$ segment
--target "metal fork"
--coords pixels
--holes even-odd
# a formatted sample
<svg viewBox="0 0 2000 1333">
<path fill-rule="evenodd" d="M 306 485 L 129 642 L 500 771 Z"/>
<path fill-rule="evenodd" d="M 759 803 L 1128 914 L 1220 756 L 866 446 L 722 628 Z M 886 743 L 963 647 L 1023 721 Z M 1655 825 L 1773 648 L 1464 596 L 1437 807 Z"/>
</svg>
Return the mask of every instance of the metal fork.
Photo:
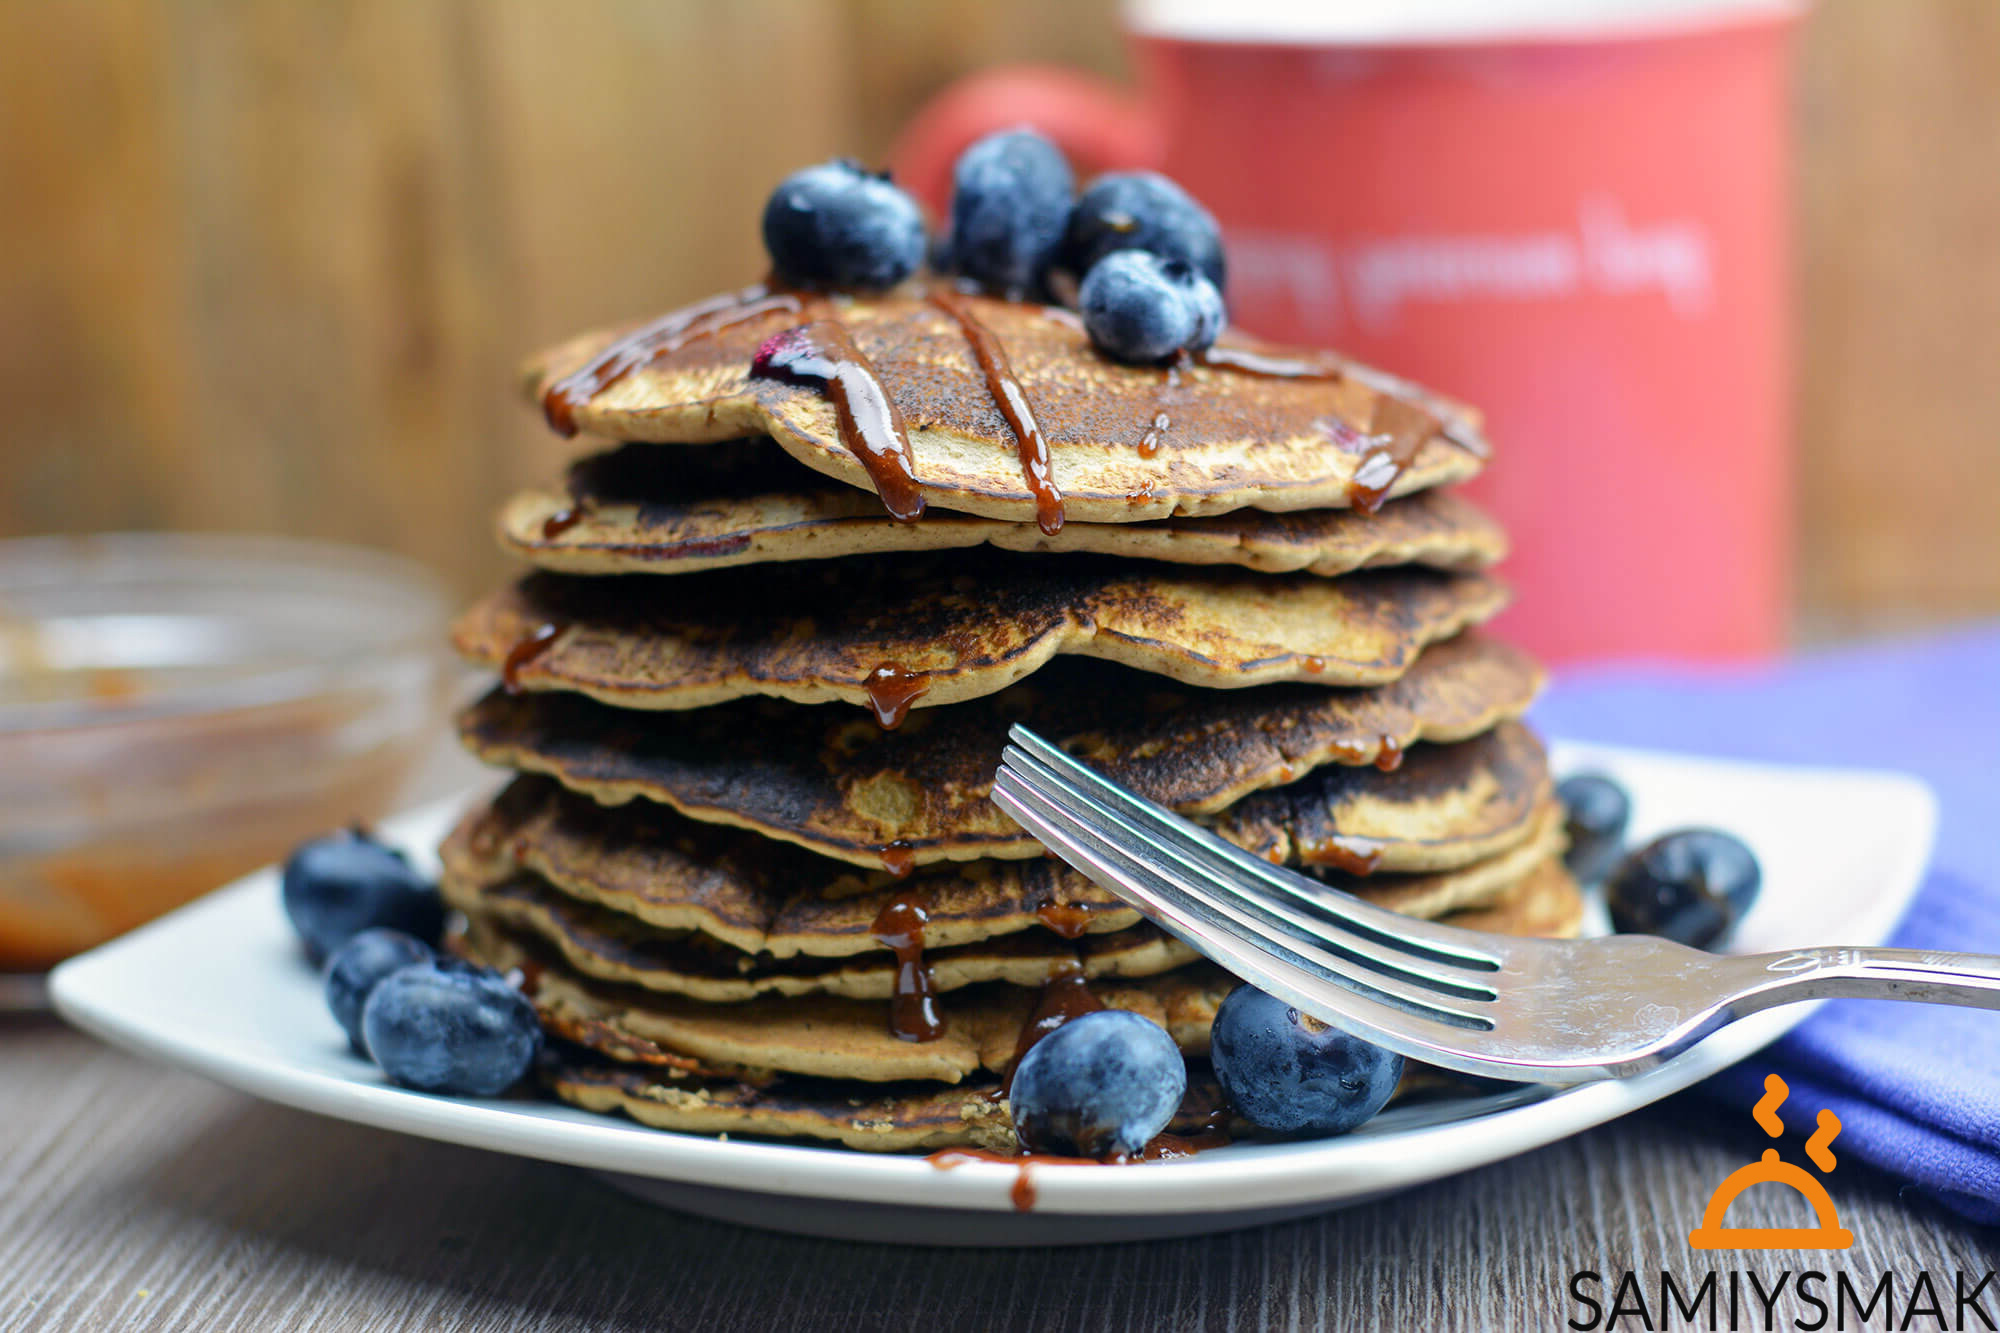
<svg viewBox="0 0 2000 1333">
<path fill-rule="evenodd" d="M 1110 781 L 1025 727 L 1016 725 L 996 778 L 992 799 L 1055 854 L 1223 967 L 1309 1014 L 1412 1058 L 1469 1074 L 1554 1085 L 1635 1075 L 1659 1065 L 1730 1022 L 1775 1005 L 1832 997 L 1880 998 L 2000 1008 L 2000 956 L 1878 948 L 1823 947 L 1760 955 L 1713 955 L 1652 936 L 1624 935 L 1585 940 L 1526 939 L 1465 930 L 1392 913 L 1318 881 L 1274 866 Z"/>
</svg>

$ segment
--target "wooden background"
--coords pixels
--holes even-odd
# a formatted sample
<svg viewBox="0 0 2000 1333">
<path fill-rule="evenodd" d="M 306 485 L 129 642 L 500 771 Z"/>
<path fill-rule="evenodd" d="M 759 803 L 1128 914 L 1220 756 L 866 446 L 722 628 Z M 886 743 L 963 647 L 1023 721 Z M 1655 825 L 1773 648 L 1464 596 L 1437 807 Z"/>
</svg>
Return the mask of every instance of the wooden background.
<svg viewBox="0 0 2000 1333">
<path fill-rule="evenodd" d="M 906 114 L 955 76 L 986 63 L 1033 58 L 1124 74 L 1112 0 L 616 0 L 70 1 L 0 0 L 0 486 L 0 534 L 144 527 L 274 529 L 392 546 L 432 563 L 468 591 L 503 568 L 486 537 L 489 511 L 508 486 L 552 471 L 561 447 L 510 394 L 510 368 L 525 351 L 594 322 L 647 313 L 757 273 L 756 215 L 768 187 L 790 167 L 842 151 L 878 157 Z M 1996 0 L 1821 0 L 1800 46 L 1801 624 L 1811 637 L 2000 612 L 2000 8 Z"/>
</svg>

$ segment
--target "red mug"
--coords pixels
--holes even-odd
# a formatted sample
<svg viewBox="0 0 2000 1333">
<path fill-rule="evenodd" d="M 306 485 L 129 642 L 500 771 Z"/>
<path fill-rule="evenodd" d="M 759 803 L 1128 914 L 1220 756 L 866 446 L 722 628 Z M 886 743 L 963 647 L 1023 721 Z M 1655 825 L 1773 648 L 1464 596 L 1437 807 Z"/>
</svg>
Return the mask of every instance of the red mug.
<svg viewBox="0 0 2000 1333">
<path fill-rule="evenodd" d="M 1726 660 L 1769 656 L 1784 639 L 1791 549 L 1788 269 L 1789 38 L 1802 6 L 1787 0 L 1427 0 L 1422 4 L 1153 0 L 1126 9 L 1144 94 L 1136 98 L 1079 74 L 1045 67 L 988 71 L 949 89 L 914 119 L 891 158 L 900 180 L 935 207 L 944 203 L 956 154 L 984 132 L 1028 122 L 1063 144 L 1083 175 L 1111 167 L 1154 167 L 1177 179 L 1216 214 L 1226 235 L 1232 320 L 1269 338 L 1334 347 L 1478 405 L 1486 412 L 1497 463 L 1469 489 L 1507 522 L 1514 544 L 1506 569 L 1520 595 L 1502 622 L 1509 634 L 1553 662 L 1639 656 Z"/>
</svg>

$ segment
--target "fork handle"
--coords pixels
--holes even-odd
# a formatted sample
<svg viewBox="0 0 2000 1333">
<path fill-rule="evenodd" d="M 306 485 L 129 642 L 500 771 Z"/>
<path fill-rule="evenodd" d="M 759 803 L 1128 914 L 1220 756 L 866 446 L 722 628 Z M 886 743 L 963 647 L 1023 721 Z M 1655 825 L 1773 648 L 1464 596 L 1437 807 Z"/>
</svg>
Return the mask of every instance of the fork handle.
<svg viewBox="0 0 2000 1333">
<path fill-rule="evenodd" d="M 1734 1006 L 1742 1013 L 1786 1003 L 1826 998 L 1874 998 L 2000 1009 L 2000 956 L 1980 954 L 1886 948 L 1824 947 L 1741 957 L 1743 990 Z"/>
</svg>

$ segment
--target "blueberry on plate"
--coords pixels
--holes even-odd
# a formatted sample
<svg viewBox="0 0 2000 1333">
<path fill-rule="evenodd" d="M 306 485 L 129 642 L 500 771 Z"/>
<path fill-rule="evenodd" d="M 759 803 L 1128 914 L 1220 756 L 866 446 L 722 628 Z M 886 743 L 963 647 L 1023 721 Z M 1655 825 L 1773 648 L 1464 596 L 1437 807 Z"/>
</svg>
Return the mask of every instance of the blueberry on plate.
<svg viewBox="0 0 2000 1333">
<path fill-rule="evenodd" d="M 1211 1059 L 1217 1076 L 1236 1111 L 1265 1133 L 1284 1137 L 1336 1135 L 1350 1131 L 1377 1113 L 1394 1093 L 1403 1072 L 1403 1057 L 1339 1030 L 1252 986 L 1244 985 L 1231 992 L 1218 1009 L 1211 1031 Z"/>
<path fill-rule="evenodd" d="M 1207 346 L 1221 328 L 1222 302 L 1213 285 L 1184 264 L 1142 251 L 1123 251 L 1110 255 L 1090 270 L 1079 290 L 1079 308 L 1084 325 L 1094 344 L 1111 358 L 1134 363 L 1158 362 L 1183 349 L 1199 350 Z"/>
<path fill-rule="evenodd" d="M 281 895 L 285 912 L 315 963 L 324 960 L 359 932 L 376 926 L 398 930 L 433 945 L 442 933 L 445 909 L 436 889 L 411 866 L 402 852 L 383 844 L 364 831 L 354 828 L 309 841 L 296 848 L 282 869 Z"/>
<path fill-rule="evenodd" d="M 330 956 L 323 974 L 324 994 L 329 1010 L 347 1035 L 353 1051 L 365 1057 L 369 1054 L 361 1030 L 362 1012 L 368 996 L 380 981 L 404 967 L 432 960 L 435 955 L 428 945 L 401 931 L 385 928 L 370 928 L 355 935 Z"/>
<path fill-rule="evenodd" d="M 1696 948 L 1709 948 L 1723 940 L 1753 905 L 1761 887 L 1761 870 L 1754 853 L 1736 836 L 1711 828 L 1693 828 L 1667 833 L 1627 855 L 1613 871 L 1606 885 L 1606 900 L 1613 927 L 1620 932 L 1659 935 Z"/>
<path fill-rule="evenodd" d="M 1071 211 L 1057 260 L 1074 274 L 1087 275 L 1106 255 L 1123 250 L 1143 250 L 1187 265 L 1207 278 L 1219 292 L 1226 289 L 1225 261 L 1219 228 L 1214 218 L 1176 183 L 1156 172 L 1112 172 L 1098 177 L 1077 199 Z"/>
<path fill-rule="evenodd" d="M 1166 1128 L 1186 1093 L 1187 1078 L 1184 1060 L 1172 1037 L 1157 1023 L 1128 1011 L 1109 1009 L 1082 1014 L 1036 1042 L 1017 1065 L 1009 1091 L 1009 1108 L 1019 1141 L 1027 1150 L 1097 1157 L 1136 1153 Z"/>
<path fill-rule="evenodd" d="M 953 269 L 992 291 L 1015 298 L 1042 290 L 1042 278 L 1063 238 L 1074 194 L 1074 175 L 1058 147 L 1034 130 L 1023 127 L 987 135 L 966 149 L 954 165 L 949 244 L 946 252 Z"/>
<path fill-rule="evenodd" d="M 806 287 L 880 290 L 894 286 L 914 273 L 925 260 L 929 240 L 918 204 L 883 174 L 869 173 L 851 160 L 841 159 L 802 169 L 785 178 L 769 196 L 762 218 L 763 239 L 779 277 Z"/>
<path fill-rule="evenodd" d="M 486 971 L 456 969 L 427 962 L 406 966 L 378 982 L 363 1008 L 362 1027 L 366 1048 L 392 1081 L 419 1090 L 469 1096 L 495 1096 L 523 1078 L 541 1045 L 541 1031 L 533 1004 L 496 975 Z"/>
<path fill-rule="evenodd" d="M 1565 811 L 1565 830 L 1570 844 L 1564 858 L 1567 867 L 1580 882 L 1588 884 L 1603 880 L 1618 860 L 1631 811 L 1630 797 L 1619 783 L 1601 773 L 1580 773 L 1562 779 L 1555 791 Z"/>
</svg>

